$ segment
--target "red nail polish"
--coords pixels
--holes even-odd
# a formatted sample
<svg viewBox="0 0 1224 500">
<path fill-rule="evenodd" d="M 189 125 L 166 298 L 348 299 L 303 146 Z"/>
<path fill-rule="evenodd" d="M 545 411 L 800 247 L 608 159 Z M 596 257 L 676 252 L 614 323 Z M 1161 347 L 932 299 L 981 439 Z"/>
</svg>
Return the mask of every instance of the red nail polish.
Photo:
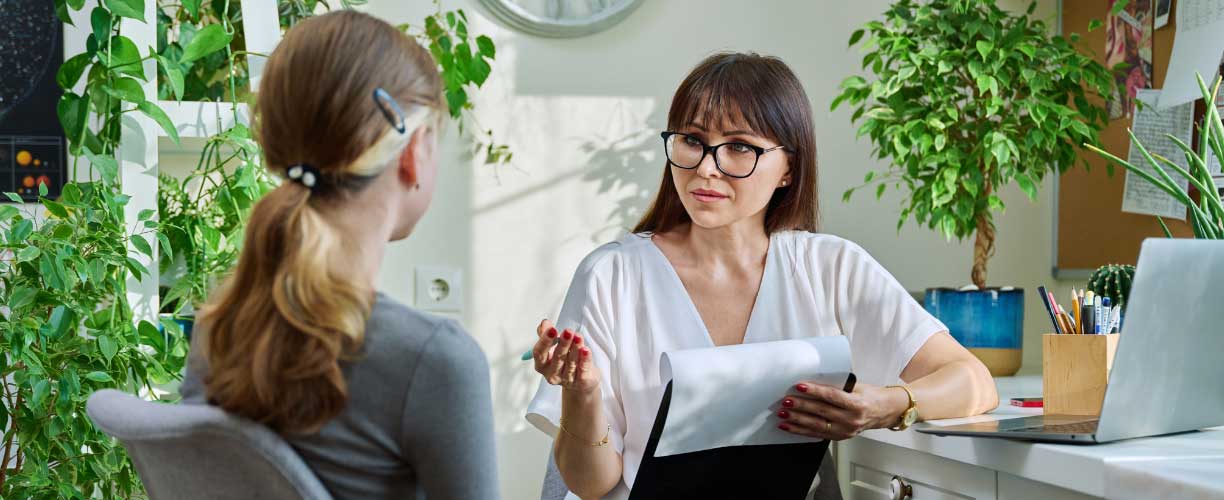
<svg viewBox="0 0 1224 500">
<path fill-rule="evenodd" d="M 790 427 L 787 423 L 783 423 L 778 425 L 778 429 L 785 431 L 789 431 Z"/>
<path fill-rule="evenodd" d="M 783 407 L 788 408 L 793 408 L 795 405 L 794 400 L 788 398 L 783 400 L 782 405 Z"/>
<path fill-rule="evenodd" d="M 548 338 L 556 338 L 558 334 L 556 329 L 551 327 L 547 333 Z"/>
<path fill-rule="evenodd" d="M 562 337 L 565 340 L 570 340 L 573 335 L 568 329 L 563 332 Z"/>
<path fill-rule="evenodd" d="M 581 344 L 583 339 L 580 336 L 576 335 L 574 337 L 574 343 L 577 344 Z"/>
<path fill-rule="evenodd" d="M 808 392 L 809 389 L 807 385 L 803 384 L 798 384 L 796 385 L 796 389 L 800 392 L 804 393 Z"/>
<path fill-rule="evenodd" d="M 788 419 L 790 418 L 790 414 L 788 411 L 784 410 L 780 410 L 777 414 L 778 417 L 782 419 Z"/>
<path fill-rule="evenodd" d="M 590 351 L 589 350 L 584 348 L 584 349 L 581 350 L 580 353 L 582 357 L 587 357 L 590 355 Z"/>
</svg>

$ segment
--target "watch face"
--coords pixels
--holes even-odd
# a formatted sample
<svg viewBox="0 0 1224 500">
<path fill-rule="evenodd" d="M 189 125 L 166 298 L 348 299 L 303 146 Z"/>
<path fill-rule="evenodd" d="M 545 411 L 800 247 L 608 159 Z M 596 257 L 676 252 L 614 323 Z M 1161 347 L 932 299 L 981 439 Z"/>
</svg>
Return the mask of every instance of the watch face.
<svg viewBox="0 0 1224 500">
<path fill-rule="evenodd" d="M 913 408 L 906 410 L 903 416 L 905 426 L 911 425 L 917 421 L 918 413 L 916 409 Z"/>
</svg>

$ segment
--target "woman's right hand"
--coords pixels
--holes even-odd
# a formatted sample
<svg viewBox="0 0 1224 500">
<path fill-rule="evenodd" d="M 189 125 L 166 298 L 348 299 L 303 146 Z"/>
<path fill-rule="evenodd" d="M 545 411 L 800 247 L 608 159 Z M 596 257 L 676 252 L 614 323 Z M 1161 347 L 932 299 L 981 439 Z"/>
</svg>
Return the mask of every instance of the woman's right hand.
<svg viewBox="0 0 1224 500">
<path fill-rule="evenodd" d="M 578 395 L 587 395 L 595 393 L 599 388 L 600 374 L 598 368 L 592 362 L 590 349 L 583 345 L 584 340 L 582 336 L 567 329 L 560 333 L 549 320 L 545 318 L 537 328 L 538 341 L 533 348 L 535 370 L 545 377 L 549 384 L 561 386 L 565 391 Z"/>
</svg>

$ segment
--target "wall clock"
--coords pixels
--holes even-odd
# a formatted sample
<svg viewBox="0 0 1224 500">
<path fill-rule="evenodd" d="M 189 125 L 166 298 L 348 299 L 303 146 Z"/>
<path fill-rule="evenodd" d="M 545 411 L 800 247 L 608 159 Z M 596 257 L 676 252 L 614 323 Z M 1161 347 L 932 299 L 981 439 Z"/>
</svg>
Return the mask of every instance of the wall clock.
<svg viewBox="0 0 1224 500">
<path fill-rule="evenodd" d="M 561 38 L 581 37 L 602 31 L 620 22 L 642 4 L 644 0 L 480 0 L 481 4 L 498 20 L 516 30 L 533 35 L 546 37 Z"/>
</svg>

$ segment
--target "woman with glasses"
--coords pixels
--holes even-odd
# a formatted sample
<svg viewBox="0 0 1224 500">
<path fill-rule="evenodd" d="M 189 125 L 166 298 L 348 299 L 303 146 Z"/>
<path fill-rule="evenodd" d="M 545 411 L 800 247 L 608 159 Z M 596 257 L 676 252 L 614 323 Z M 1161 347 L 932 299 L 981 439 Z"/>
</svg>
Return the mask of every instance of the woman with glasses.
<svg viewBox="0 0 1224 500">
<path fill-rule="evenodd" d="M 223 286 L 210 295 L 199 319 L 181 392 L 186 403 L 208 403 L 272 428 L 289 442 L 335 499 L 498 499 L 488 364 L 478 345 L 456 322 L 414 310 L 375 290 L 388 242 L 407 238 L 430 206 L 437 173 L 437 130 L 446 111 L 441 78 L 428 51 L 388 23 L 351 9 L 308 18 L 289 30 L 267 61 L 255 106 L 258 136 L 268 167 L 285 180 L 253 206 L 238 264 Z"/>
<path fill-rule="evenodd" d="M 556 325 L 546 320 L 539 324 L 533 354 L 536 369 L 544 378 L 528 412 L 528 420 L 555 437 L 554 460 L 568 488 L 580 498 L 628 498 L 663 392 L 658 359 L 666 351 L 830 335 L 846 335 L 851 347 L 853 368 L 860 381 L 852 393 L 799 379 L 788 394 L 777 394 L 781 409 L 773 425 L 785 433 L 841 441 L 873 428 L 905 429 L 916 420 L 974 415 L 995 408 L 998 398 L 988 370 L 948 334 L 945 326 L 927 313 L 885 269 L 857 244 L 817 232 L 817 172 L 815 138 L 809 101 L 794 73 L 779 59 L 752 54 L 722 53 L 702 61 L 678 87 L 669 110 L 667 131 L 661 134 L 667 160 L 657 198 L 632 233 L 596 249 L 578 266 Z"/>
</svg>

